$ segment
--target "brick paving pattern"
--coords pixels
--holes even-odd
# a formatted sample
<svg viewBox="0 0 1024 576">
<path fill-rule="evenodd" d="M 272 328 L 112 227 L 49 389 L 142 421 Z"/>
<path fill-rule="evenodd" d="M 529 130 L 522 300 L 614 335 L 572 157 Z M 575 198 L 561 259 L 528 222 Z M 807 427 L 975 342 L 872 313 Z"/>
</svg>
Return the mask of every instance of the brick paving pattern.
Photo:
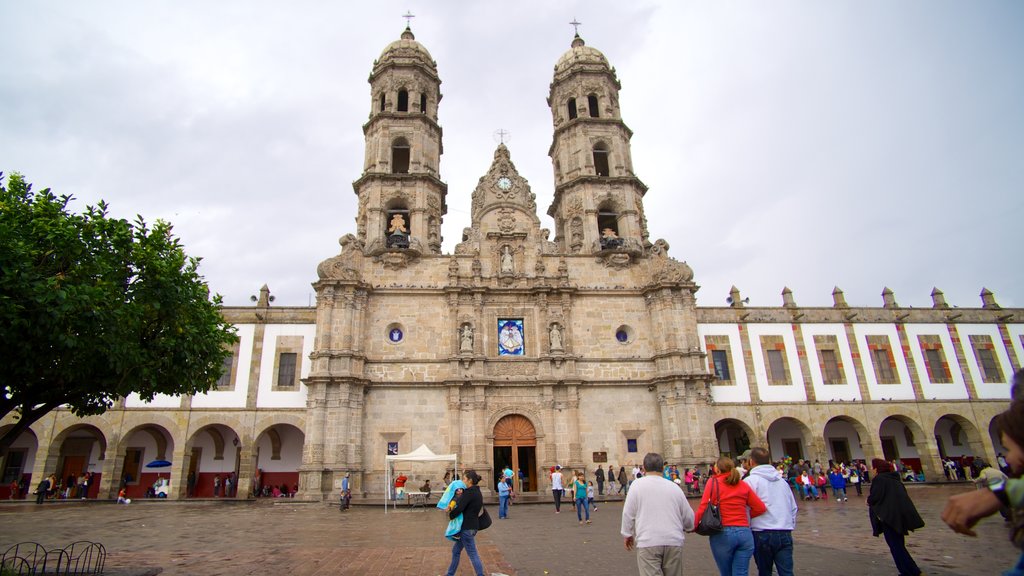
<svg viewBox="0 0 1024 576">
<path fill-rule="evenodd" d="M 37 541 L 49 548 L 85 538 L 103 543 L 110 554 L 107 565 L 109 574 L 217 575 L 266 574 L 296 576 L 341 575 L 443 575 L 450 558 L 450 543 L 442 537 L 447 518 L 436 509 L 400 509 L 385 515 L 380 506 L 360 506 L 343 513 L 333 506 L 281 501 L 255 503 L 197 502 L 136 502 L 128 506 L 99 502 L 42 505 L 16 503 L 0 506 L 0 551 L 16 541 Z M 622 502 L 607 502 L 592 514 L 593 525 L 578 525 L 573 507 L 565 505 L 557 516 L 551 503 L 513 505 L 509 520 L 498 520 L 496 506 L 488 506 L 495 525 L 477 537 L 486 572 L 522 576 L 617 575 L 636 574 L 634 555 L 624 550 L 618 531 Z M 871 537 L 864 501 L 853 495 L 847 503 L 828 501 L 802 503 L 795 538 L 798 575 L 896 574 L 884 540 Z M 910 492 L 928 526 L 908 538 L 909 549 L 924 571 L 931 576 L 994 574 L 1011 566 L 1019 554 L 1007 541 L 1004 522 L 997 516 L 981 523 L 978 540 L 954 534 L 938 518 L 947 497 L 966 488 L 945 486 L 912 486 Z M 685 574 L 710 574 L 716 572 L 706 538 L 688 534 L 684 548 Z M 473 574 L 467 558 L 463 555 L 459 575 Z"/>
</svg>

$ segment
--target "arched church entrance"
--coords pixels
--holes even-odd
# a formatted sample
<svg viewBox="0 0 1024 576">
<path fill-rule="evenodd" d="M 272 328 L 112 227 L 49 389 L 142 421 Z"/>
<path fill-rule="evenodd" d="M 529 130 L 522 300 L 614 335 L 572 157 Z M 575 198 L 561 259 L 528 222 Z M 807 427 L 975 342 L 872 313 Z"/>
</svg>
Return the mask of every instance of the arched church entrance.
<svg viewBox="0 0 1024 576">
<path fill-rule="evenodd" d="M 494 430 L 494 438 L 493 459 L 496 476 L 507 467 L 511 468 L 517 476 L 520 470 L 524 475 L 521 485 L 517 483 L 516 488 L 522 492 L 532 492 L 537 490 L 536 467 L 536 430 L 528 418 L 519 414 L 510 414 L 500 419 L 496 424 Z"/>
</svg>

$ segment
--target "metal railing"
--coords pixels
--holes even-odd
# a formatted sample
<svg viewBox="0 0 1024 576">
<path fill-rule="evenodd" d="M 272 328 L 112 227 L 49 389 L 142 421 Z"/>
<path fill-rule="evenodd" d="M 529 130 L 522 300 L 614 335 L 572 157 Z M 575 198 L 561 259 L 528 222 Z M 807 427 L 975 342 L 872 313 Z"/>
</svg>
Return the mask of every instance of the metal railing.
<svg viewBox="0 0 1024 576">
<path fill-rule="evenodd" d="M 102 544 L 88 541 L 76 541 L 63 548 L 48 550 L 36 542 L 22 542 L 9 547 L 0 558 L 0 576 L 10 576 L 54 575 L 59 576 L 83 576 L 102 575 L 106 558 L 106 551 Z"/>
</svg>

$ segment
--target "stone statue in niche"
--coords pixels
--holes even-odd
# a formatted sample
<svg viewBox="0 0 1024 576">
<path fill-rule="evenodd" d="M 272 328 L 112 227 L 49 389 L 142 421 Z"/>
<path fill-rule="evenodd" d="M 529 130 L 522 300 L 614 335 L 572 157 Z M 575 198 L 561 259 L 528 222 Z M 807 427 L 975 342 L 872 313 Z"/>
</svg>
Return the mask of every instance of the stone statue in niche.
<svg viewBox="0 0 1024 576">
<path fill-rule="evenodd" d="M 514 271 L 514 265 L 512 252 L 510 247 L 507 244 L 503 249 L 500 261 L 500 272 L 503 274 L 512 274 Z"/>
<path fill-rule="evenodd" d="M 460 332 L 460 352 L 473 352 L 474 331 L 472 325 L 468 324 L 464 324 Z"/>
<path fill-rule="evenodd" d="M 562 337 L 562 333 L 560 325 L 555 323 L 550 326 L 549 334 L 550 346 L 551 350 L 560 350 L 563 348 Z"/>
</svg>

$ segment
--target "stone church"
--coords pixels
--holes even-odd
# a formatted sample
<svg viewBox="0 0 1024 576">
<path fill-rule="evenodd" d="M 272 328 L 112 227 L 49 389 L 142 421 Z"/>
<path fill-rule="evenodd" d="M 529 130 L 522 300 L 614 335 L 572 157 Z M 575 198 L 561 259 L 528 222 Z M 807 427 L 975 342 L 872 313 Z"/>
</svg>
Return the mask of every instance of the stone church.
<svg viewBox="0 0 1024 576">
<path fill-rule="evenodd" d="M 140 495 L 158 477 L 171 479 L 171 498 L 214 496 L 214 478 L 235 478 L 236 491 L 220 495 L 244 498 L 268 485 L 298 488 L 298 498 L 334 499 L 342 476 L 351 474 L 357 495 L 380 499 L 386 492 L 385 457 L 425 445 L 435 453 L 457 453 L 460 467 L 475 467 L 486 480 L 505 465 L 524 471 L 526 492 L 548 490 L 547 469 L 555 465 L 592 472 L 596 466 L 628 466 L 655 450 L 682 468 L 708 464 L 721 454 L 735 455 L 751 445 L 767 445 L 773 456 L 843 461 L 881 456 L 900 461 L 931 479 L 942 478 L 941 458 L 992 460 L 1002 449 L 990 421 L 1007 406 L 1010 380 L 1024 357 L 1023 310 L 1001 308 L 987 289 L 978 308 L 951 308 L 936 288 L 931 309 L 902 308 L 888 289 L 879 308 L 851 308 L 836 287 L 833 307 L 801 308 L 787 289 L 779 307 L 748 307 L 735 287 L 726 307 L 698 307 L 694 271 L 649 233 L 643 202 L 647 188 L 633 169 L 627 113 L 619 108 L 620 80 L 604 55 L 577 36 L 556 63 L 547 101 L 551 109 L 554 198 L 547 210 L 554 230 L 543 229 L 531 185 L 517 173 L 509 148 L 499 145 L 469 199 L 461 194 L 450 201 L 471 204 L 471 220 L 453 254 L 441 253 L 441 228 L 450 198 L 441 173 L 440 78 L 432 56 L 408 28 L 372 63 L 363 172 L 353 184 L 359 207 L 355 230 L 340 237 L 341 251 L 317 266 L 316 307 L 275 307 L 265 286 L 255 306 L 223 309 L 241 337 L 216 389 L 196 397 L 159 397 L 149 404 L 130 396 L 104 415 L 80 419 L 61 409 L 23 434 L 4 461 L 2 479 L 93 471 L 101 477 L 92 496 L 109 497 L 126 478 L 131 494 Z M 444 464 L 402 464 L 415 486 L 428 477 L 438 486 Z M 150 467 L 153 460 L 169 460 L 169 468 Z"/>
</svg>

